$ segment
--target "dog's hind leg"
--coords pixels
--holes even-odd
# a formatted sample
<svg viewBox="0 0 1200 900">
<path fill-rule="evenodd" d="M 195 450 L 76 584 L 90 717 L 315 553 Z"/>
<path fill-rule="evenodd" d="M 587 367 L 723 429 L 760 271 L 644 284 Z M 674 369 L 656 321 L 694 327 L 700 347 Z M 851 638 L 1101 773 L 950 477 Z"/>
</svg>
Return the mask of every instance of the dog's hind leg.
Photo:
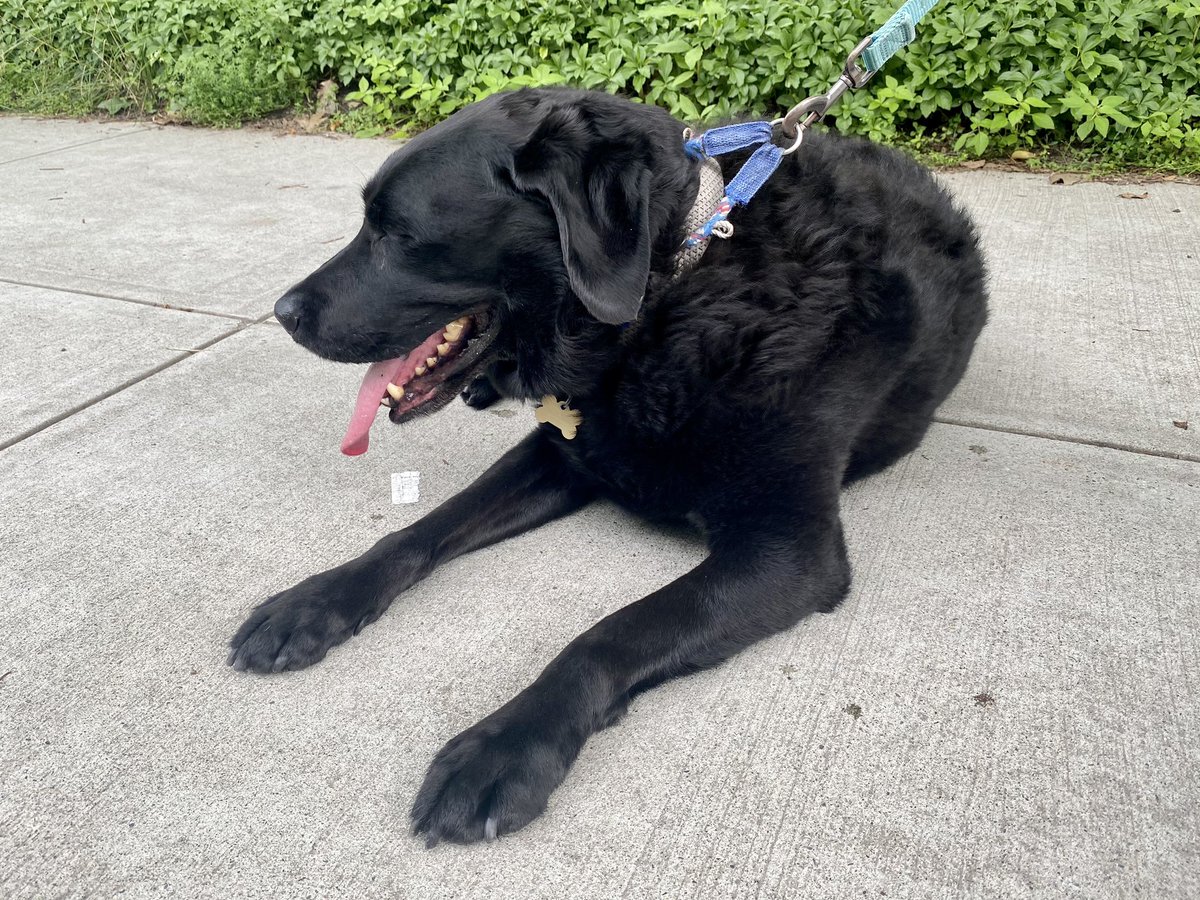
<svg viewBox="0 0 1200 900">
<path fill-rule="evenodd" d="M 903 376 L 878 407 L 869 423 L 858 433 L 842 481 L 847 484 L 881 471 L 912 451 L 919 445 L 932 422 L 936 410 L 957 383 L 965 368 L 969 353 L 963 352 L 948 360 L 939 358 L 924 364 L 917 363 Z"/>
<path fill-rule="evenodd" d="M 533 528 L 578 509 L 593 499 L 593 488 L 570 471 L 544 431 L 531 435 L 499 460 L 474 483 L 410 527 L 387 536 L 361 557 L 310 578 L 259 605 L 232 638 L 228 662 L 237 669 L 270 672 L 302 668 L 321 660 L 328 651 L 380 616 L 397 596 L 445 561 Z"/>
<path fill-rule="evenodd" d="M 961 299 L 956 305 L 947 331 L 937 340 L 930 343 L 925 355 L 912 363 L 879 405 L 868 424 L 860 430 L 852 448 L 843 480 L 846 484 L 881 471 L 917 447 L 931 424 L 936 410 L 959 382 L 966 371 L 974 344 L 987 319 L 986 300 L 981 284 L 972 282 L 963 288 Z"/>
<path fill-rule="evenodd" d="M 589 736 L 618 718 L 629 697 L 648 686 L 719 663 L 749 644 L 792 625 L 806 614 L 835 606 L 849 587 L 849 569 L 838 519 L 836 477 L 819 498 L 754 496 L 739 514 L 725 515 L 711 538 L 711 555 L 695 569 L 665 587 L 605 618 L 570 644 L 528 688 L 491 715 L 448 742 L 432 762 L 412 810 L 414 825 L 431 845 L 443 840 L 467 842 L 517 830 L 541 813 L 551 792 L 561 781 Z"/>
<path fill-rule="evenodd" d="M 852 449 L 842 482 L 848 484 L 881 471 L 915 449 L 921 442 L 932 421 L 932 416 L 942 398 L 906 381 L 901 383 L 880 406 L 873 419 L 859 434 Z"/>
</svg>

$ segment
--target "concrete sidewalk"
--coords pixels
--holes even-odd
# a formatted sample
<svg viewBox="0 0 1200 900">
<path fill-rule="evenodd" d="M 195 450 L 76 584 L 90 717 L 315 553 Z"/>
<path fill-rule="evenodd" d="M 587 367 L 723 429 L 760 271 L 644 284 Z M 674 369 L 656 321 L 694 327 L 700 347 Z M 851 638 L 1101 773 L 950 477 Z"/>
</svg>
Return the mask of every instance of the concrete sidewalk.
<svg viewBox="0 0 1200 900">
<path fill-rule="evenodd" d="M 531 410 L 511 404 L 476 413 L 459 404 L 403 429 L 377 429 L 372 453 L 352 460 L 337 452 L 362 369 L 324 362 L 299 349 L 269 318 L 274 296 L 334 252 L 358 227 L 358 186 L 394 147 L 387 142 L 0 118 L 0 896 L 541 898 L 1198 897 L 1200 878 L 1200 188 L 1156 183 L 1137 201 L 1112 184 L 1050 185 L 1044 176 L 976 172 L 945 176 L 982 228 L 993 272 L 993 315 L 967 377 L 918 452 L 843 496 L 856 582 L 848 602 L 709 671 L 643 695 L 620 725 L 593 738 L 542 819 L 490 846 L 424 848 L 407 830 L 407 810 L 429 760 L 445 741 L 517 692 L 578 631 L 695 565 L 703 553 L 697 540 L 655 530 L 606 505 L 450 564 L 318 667 L 285 676 L 247 677 L 224 667 L 225 643 L 254 602 L 349 556 L 448 498 L 532 427 Z M 421 471 L 421 502 L 392 506 L 390 473 Z"/>
</svg>

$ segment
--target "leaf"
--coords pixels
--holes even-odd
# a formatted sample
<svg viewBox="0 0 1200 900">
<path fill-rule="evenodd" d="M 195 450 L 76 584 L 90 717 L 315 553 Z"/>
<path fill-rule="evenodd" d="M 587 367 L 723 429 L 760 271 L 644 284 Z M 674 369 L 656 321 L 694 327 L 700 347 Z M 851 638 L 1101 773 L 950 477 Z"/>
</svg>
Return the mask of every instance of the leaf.
<svg viewBox="0 0 1200 900">
<path fill-rule="evenodd" d="M 1032 159 L 1036 157 L 1036 154 L 1027 150 L 1019 149 L 1014 151 L 1010 154 L 1010 158 L 1015 161 L 1023 161 Z"/>
<path fill-rule="evenodd" d="M 986 160 L 970 160 L 961 163 L 959 167 L 966 169 L 975 170 L 983 168 L 986 164 Z"/>
<path fill-rule="evenodd" d="M 111 115 L 115 115 L 128 109 L 132 104 L 128 98 L 114 97 L 97 104 L 97 108 L 102 110 Z"/>
<path fill-rule="evenodd" d="M 1121 199 L 1142 200 L 1149 198 L 1149 192 L 1144 192 L 1139 194 L 1131 192 L 1123 192 L 1118 195 Z"/>
<path fill-rule="evenodd" d="M 1106 114 L 1114 121 L 1126 128 L 1131 128 L 1135 127 L 1137 123 L 1130 117 L 1123 112 L 1114 108 L 1105 110 Z"/>
<path fill-rule="evenodd" d="M 657 54 L 672 54 L 685 53 L 693 48 L 688 41 L 678 38 L 658 43 L 654 49 Z"/>
<path fill-rule="evenodd" d="M 1005 91 L 999 88 L 994 88 L 984 92 L 984 98 L 1003 105 L 1010 106 L 1018 105 L 1018 101 Z"/>
<path fill-rule="evenodd" d="M 692 101 L 686 95 L 679 95 L 677 99 L 676 104 L 683 116 L 687 121 L 694 122 L 701 119 L 700 112 Z"/>
<path fill-rule="evenodd" d="M 665 5 L 643 9 L 640 13 L 641 17 L 649 19 L 660 18 L 666 18 L 674 16 L 689 17 L 694 16 L 694 11 L 680 6 Z"/>
<path fill-rule="evenodd" d="M 1049 178 L 1049 184 L 1060 184 L 1068 186 L 1080 183 L 1086 179 L 1083 176 L 1072 173 L 1054 173 Z"/>
</svg>

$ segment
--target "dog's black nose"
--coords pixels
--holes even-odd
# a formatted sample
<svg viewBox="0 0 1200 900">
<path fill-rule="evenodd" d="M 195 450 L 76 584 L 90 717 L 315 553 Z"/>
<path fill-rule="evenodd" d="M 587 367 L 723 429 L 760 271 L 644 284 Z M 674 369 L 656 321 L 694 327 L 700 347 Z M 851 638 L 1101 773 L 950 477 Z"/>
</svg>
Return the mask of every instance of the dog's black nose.
<svg viewBox="0 0 1200 900">
<path fill-rule="evenodd" d="M 294 334 L 299 324 L 301 316 L 301 296 L 296 292 L 290 291 L 276 301 L 274 308 L 274 315 L 289 334 Z"/>
</svg>

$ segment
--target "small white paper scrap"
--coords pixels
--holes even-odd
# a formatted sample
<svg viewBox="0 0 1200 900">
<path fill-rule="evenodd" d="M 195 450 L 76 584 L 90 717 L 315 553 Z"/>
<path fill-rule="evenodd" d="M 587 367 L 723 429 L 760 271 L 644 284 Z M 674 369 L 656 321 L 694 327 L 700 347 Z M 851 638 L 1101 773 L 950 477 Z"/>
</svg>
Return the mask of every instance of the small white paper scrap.
<svg viewBox="0 0 1200 900">
<path fill-rule="evenodd" d="M 416 471 L 408 471 L 392 474 L 392 504 L 407 504 L 419 502 L 419 487 L 420 473 Z"/>
</svg>

